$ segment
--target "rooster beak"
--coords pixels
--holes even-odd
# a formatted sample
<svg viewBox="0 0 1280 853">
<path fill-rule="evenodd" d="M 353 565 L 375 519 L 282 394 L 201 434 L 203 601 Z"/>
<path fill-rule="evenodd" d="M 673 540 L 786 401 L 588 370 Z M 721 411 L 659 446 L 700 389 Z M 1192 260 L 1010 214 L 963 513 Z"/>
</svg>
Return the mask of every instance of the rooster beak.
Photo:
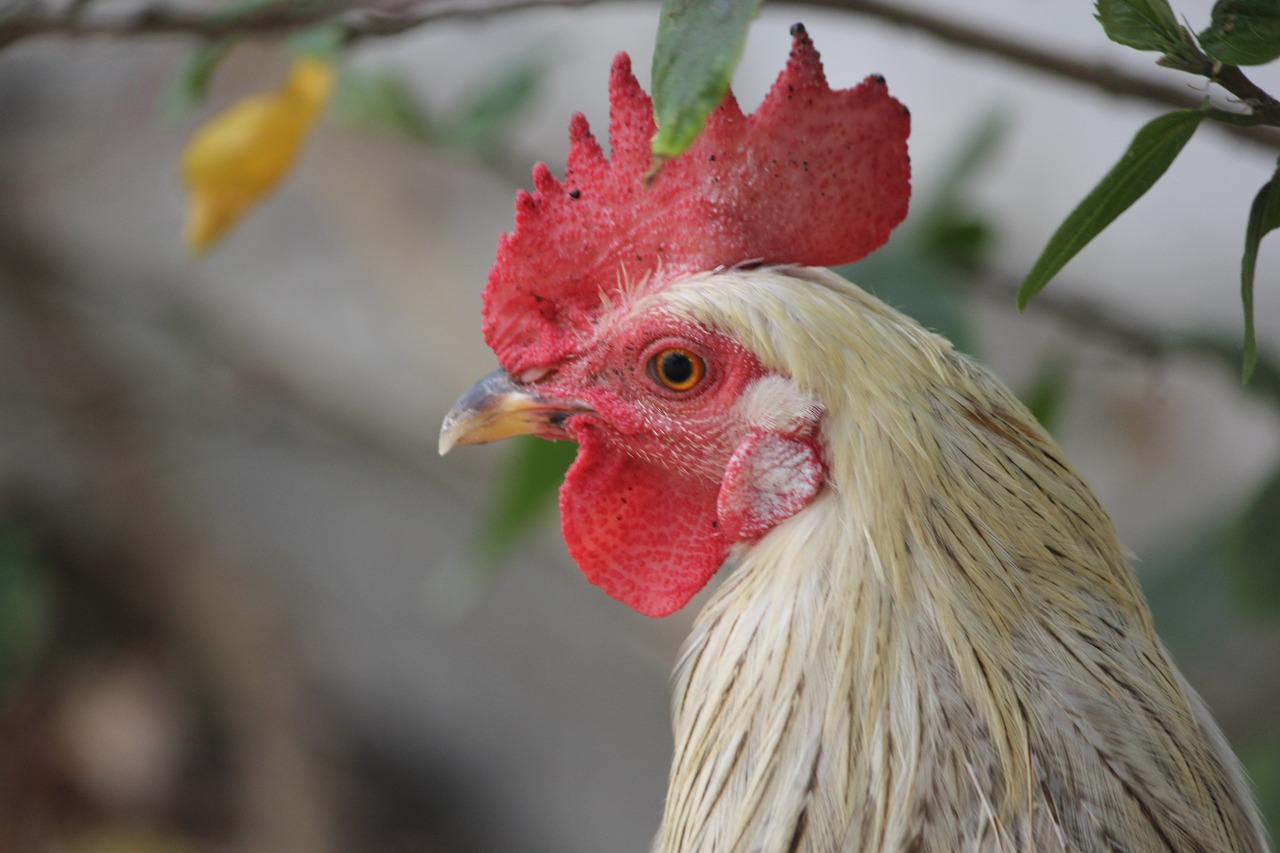
<svg viewBox="0 0 1280 853">
<path fill-rule="evenodd" d="M 521 435 L 533 434 L 548 438 L 569 439 L 569 435 L 564 428 L 564 421 L 569 415 L 592 411 L 589 407 L 579 401 L 554 399 L 542 396 L 529 385 L 520 383 L 506 371 L 499 369 L 480 380 L 462 395 L 443 421 L 439 441 L 439 453 L 444 455 L 455 446 L 486 443 Z"/>
</svg>

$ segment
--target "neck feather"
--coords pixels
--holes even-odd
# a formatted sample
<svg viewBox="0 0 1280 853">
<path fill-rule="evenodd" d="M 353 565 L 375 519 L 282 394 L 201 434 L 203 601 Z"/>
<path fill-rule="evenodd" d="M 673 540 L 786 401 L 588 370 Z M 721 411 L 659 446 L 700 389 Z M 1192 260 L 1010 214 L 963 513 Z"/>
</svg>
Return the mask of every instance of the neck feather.
<svg viewBox="0 0 1280 853">
<path fill-rule="evenodd" d="M 676 669 L 673 711 L 676 751 L 658 850 L 834 850 L 1067 849 L 1115 826 L 1087 826 L 1068 810 L 1113 808 L 1116 825 L 1133 825 L 1132 850 L 1233 837 L 1240 849 L 1264 849 L 1234 760 L 1202 707 L 1167 660 L 1108 518 L 1052 440 L 1004 387 L 932 334 L 827 272 L 808 269 L 717 274 L 711 288 L 698 277 L 668 288 L 660 298 L 713 327 L 726 331 L 825 405 L 821 430 L 829 482 L 812 504 L 742 551 L 740 564 L 700 614 Z M 1167 826 L 1143 823 L 1160 813 Z"/>
</svg>

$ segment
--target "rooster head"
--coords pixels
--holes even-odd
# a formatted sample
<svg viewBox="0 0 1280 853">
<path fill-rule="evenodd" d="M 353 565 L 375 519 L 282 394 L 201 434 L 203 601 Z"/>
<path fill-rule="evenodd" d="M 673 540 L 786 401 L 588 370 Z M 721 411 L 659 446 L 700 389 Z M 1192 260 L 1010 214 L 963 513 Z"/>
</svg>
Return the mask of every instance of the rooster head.
<svg viewBox="0 0 1280 853">
<path fill-rule="evenodd" d="M 825 483 L 820 402 L 789 381 L 784 368 L 748 348 L 729 331 L 699 322 L 663 299 L 675 285 L 728 270 L 780 265 L 827 266 L 855 261 L 880 246 L 906 213 L 909 197 L 908 114 L 876 76 L 850 89 L 830 90 L 817 53 L 802 26 L 796 25 L 788 64 L 756 112 L 744 116 L 732 94 L 714 111 L 694 145 L 646 182 L 654 124 L 652 103 L 637 83 L 625 53 L 616 58 L 610 78 L 610 157 L 606 157 L 580 113 L 570 123 L 571 146 L 563 181 L 541 164 L 533 169 L 534 191 L 517 195 L 515 229 L 502 237 L 484 295 L 484 335 L 502 367 L 462 396 L 442 427 L 441 450 L 523 434 L 576 441 L 581 446 L 560 493 L 562 528 L 570 554 L 592 583 L 640 612 L 657 617 L 680 609 L 722 565 L 735 545 L 754 541 L 808 504 Z"/>
</svg>

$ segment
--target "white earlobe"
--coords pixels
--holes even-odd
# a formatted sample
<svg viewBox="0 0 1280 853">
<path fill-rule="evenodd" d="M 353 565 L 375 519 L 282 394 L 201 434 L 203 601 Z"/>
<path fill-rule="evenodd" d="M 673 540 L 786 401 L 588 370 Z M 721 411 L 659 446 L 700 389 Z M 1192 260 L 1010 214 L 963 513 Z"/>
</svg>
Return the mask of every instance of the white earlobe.
<svg viewBox="0 0 1280 853">
<path fill-rule="evenodd" d="M 717 500 L 717 513 L 722 533 L 732 541 L 754 540 L 810 503 L 824 482 L 825 472 L 813 435 L 807 433 L 790 435 L 756 429 L 751 432 L 730 457 Z"/>
</svg>

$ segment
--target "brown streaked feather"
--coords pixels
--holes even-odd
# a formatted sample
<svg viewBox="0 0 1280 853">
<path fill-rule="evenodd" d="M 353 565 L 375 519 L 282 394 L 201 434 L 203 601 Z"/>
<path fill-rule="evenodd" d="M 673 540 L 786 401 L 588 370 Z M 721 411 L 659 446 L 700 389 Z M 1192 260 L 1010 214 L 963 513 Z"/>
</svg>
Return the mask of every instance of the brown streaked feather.
<svg viewBox="0 0 1280 853">
<path fill-rule="evenodd" d="M 1003 385 L 930 333 L 827 271 L 804 268 L 733 271 L 689 277 L 639 299 L 636 311 L 659 305 L 731 336 L 825 407 L 821 430 L 830 482 L 811 504 L 740 553 L 740 563 L 702 612 L 677 666 L 673 709 L 676 748 L 663 824 L 654 849 L 660 853 L 723 851 L 1145 851 L 1266 851 L 1267 841 L 1236 762 L 1206 710 L 1165 654 L 1108 516 L 1050 438 Z"/>
</svg>

